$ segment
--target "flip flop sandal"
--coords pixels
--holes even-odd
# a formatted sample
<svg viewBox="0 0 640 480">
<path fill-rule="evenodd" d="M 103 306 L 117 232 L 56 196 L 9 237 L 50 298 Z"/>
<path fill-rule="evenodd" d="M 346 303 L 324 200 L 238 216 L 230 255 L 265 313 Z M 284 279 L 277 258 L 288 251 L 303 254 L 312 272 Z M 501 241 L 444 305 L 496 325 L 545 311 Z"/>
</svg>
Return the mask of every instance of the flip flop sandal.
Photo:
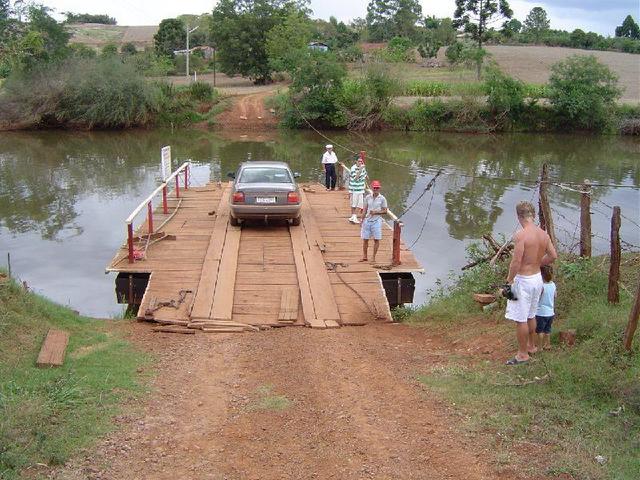
<svg viewBox="0 0 640 480">
<path fill-rule="evenodd" d="M 505 364 L 511 366 L 519 365 L 524 364 L 526 364 L 530 361 L 528 360 L 520 360 L 515 357 L 511 359 L 506 361 Z"/>
</svg>

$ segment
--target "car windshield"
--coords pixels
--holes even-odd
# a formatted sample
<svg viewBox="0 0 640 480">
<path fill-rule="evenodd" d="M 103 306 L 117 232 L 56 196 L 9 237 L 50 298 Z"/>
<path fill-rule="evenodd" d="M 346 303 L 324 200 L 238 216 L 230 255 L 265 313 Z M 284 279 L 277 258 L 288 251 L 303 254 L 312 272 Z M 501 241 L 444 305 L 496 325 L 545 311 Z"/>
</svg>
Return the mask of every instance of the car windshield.
<svg viewBox="0 0 640 480">
<path fill-rule="evenodd" d="M 250 167 L 242 170 L 239 182 L 244 183 L 292 183 L 292 179 L 288 170 L 284 168 L 272 167 Z"/>
</svg>

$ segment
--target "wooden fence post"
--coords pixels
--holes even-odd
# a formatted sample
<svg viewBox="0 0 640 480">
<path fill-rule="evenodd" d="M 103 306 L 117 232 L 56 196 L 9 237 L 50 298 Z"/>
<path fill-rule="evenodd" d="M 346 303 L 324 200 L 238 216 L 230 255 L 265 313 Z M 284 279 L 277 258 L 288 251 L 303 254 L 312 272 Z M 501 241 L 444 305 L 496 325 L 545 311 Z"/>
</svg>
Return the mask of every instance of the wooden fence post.
<svg viewBox="0 0 640 480">
<path fill-rule="evenodd" d="M 547 194 L 548 184 L 548 167 L 545 162 L 542 167 L 541 180 L 539 188 L 539 211 L 540 227 L 547 232 L 554 246 L 554 248 L 557 244 L 551 212 L 551 210 Z"/>
<path fill-rule="evenodd" d="M 611 247 L 608 292 L 608 303 L 619 303 L 619 283 L 618 285 L 620 271 L 621 251 L 620 239 L 619 232 L 621 224 L 621 214 L 619 206 L 614 206 L 611 221 L 611 237 L 610 241 Z"/>
<path fill-rule="evenodd" d="M 580 257 L 591 258 L 591 216 L 590 207 L 591 201 L 590 197 L 591 193 L 591 188 L 589 180 L 585 179 L 582 187 L 580 225 L 581 229 L 580 238 Z"/>
<path fill-rule="evenodd" d="M 633 337 L 637 328 L 638 320 L 640 313 L 640 284 L 636 292 L 634 304 L 631 311 L 628 324 L 625 331 L 623 339 L 624 348 L 628 351 L 632 350 L 631 349 Z"/>
<path fill-rule="evenodd" d="M 392 254 L 392 265 L 397 266 L 401 264 L 400 253 L 401 235 L 401 231 L 402 223 L 398 220 L 394 220 L 393 229 Z"/>
</svg>

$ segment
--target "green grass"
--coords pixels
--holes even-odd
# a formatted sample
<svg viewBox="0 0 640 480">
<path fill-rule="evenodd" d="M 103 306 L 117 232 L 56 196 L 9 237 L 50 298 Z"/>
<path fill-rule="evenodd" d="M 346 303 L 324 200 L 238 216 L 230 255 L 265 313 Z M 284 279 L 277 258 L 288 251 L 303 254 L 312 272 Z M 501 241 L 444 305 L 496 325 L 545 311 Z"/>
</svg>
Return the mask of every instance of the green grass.
<svg viewBox="0 0 640 480">
<path fill-rule="evenodd" d="M 262 410 L 281 411 L 289 408 L 292 402 L 286 396 L 275 394 L 273 385 L 265 385 L 258 388 L 256 393 L 257 397 L 250 405 L 250 410 Z"/>
<path fill-rule="evenodd" d="M 31 293 L 27 293 L 14 282 L 0 284 L 0 478 L 7 479 L 19 478 L 22 470 L 37 463 L 53 466 L 61 464 L 81 448 L 89 445 L 98 437 L 112 428 L 111 417 L 117 413 L 122 402 L 131 400 L 141 393 L 144 380 L 138 372 L 148 361 L 145 355 L 137 351 L 116 332 L 112 324 L 79 316 L 70 310 Z M 58 368 L 42 369 L 34 367 L 45 333 L 52 327 L 62 329 L 70 334 L 64 365 Z"/>
<path fill-rule="evenodd" d="M 473 363 L 466 361 L 454 362 L 419 376 L 419 380 L 463 409 L 470 418 L 467 427 L 477 432 L 488 433 L 496 439 L 496 460 L 517 458 L 516 451 L 534 451 L 540 454 L 524 460 L 523 467 L 534 473 L 550 476 L 564 474 L 577 479 L 636 479 L 640 464 L 640 339 L 636 338 L 634 351 L 630 354 L 622 351 L 621 340 L 631 306 L 631 296 L 622 290 L 620 305 L 610 306 L 606 299 L 608 261 L 604 259 L 570 261 L 566 259 L 557 265 L 558 298 L 552 343 L 557 345 L 557 329 L 576 328 L 578 337 L 576 346 L 570 349 L 556 348 L 539 356 L 529 365 L 514 368 L 488 361 Z M 487 277 L 488 267 L 473 269 L 448 295 L 438 296 L 433 304 L 415 313 L 411 321 L 422 325 L 445 324 L 458 334 L 465 328 L 461 321 L 464 316 L 478 315 L 478 307 L 466 300 L 473 291 L 479 291 L 494 280 Z M 624 284 L 638 285 L 638 272 L 632 261 L 625 269 Z M 496 328 L 500 335 L 515 337 L 509 325 L 502 322 Z M 594 459 L 598 454 L 607 458 L 606 464 L 600 466 Z M 456 311 L 461 313 L 446 321 L 442 318 Z M 503 310 L 490 314 L 498 319 Z"/>
</svg>

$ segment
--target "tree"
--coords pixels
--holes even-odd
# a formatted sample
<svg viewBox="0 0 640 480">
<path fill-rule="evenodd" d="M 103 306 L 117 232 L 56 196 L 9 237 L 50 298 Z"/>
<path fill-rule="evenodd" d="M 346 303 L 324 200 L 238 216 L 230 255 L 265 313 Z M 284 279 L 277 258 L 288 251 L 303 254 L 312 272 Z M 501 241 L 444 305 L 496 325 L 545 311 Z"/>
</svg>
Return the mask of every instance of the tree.
<svg viewBox="0 0 640 480">
<path fill-rule="evenodd" d="M 184 24 L 178 19 L 171 18 L 162 20 L 160 24 L 157 32 L 154 36 L 154 44 L 156 52 L 159 56 L 174 56 L 173 51 L 180 50 L 186 48 L 186 32 Z"/>
<path fill-rule="evenodd" d="M 640 28 L 631 15 L 628 15 L 624 20 L 621 26 L 616 27 L 615 32 L 615 37 L 625 37 L 635 39 L 640 39 Z"/>
<path fill-rule="evenodd" d="M 522 30 L 523 24 L 518 20 L 513 18 L 503 23 L 501 32 L 506 38 L 510 38 L 517 34 Z"/>
<path fill-rule="evenodd" d="M 534 7 L 527 16 L 524 23 L 525 32 L 530 33 L 534 36 L 535 43 L 539 43 L 540 38 L 543 33 L 549 30 L 550 24 L 546 11 L 540 7 Z"/>
<path fill-rule="evenodd" d="M 10 11 L 10 4 L 9 0 L 0 0 L 0 23 L 9 19 Z"/>
<path fill-rule="evenodd" d="M 291 71 L 294 67 L 297 60 L 301 52 L 305 54 L 312 37 L 312 26 L 311 22 L 305 14 L 297 10 L 293 10 L 286 18 L 282 24 L 274 26 L 267 34 L 266 45 L 266 49 L 271 67 L 276 71 Z"/>
<path fill-rule="evenodd" d="M 269 57 L 266 49 L 268 32 L 277 25 L 281 25 L 287 17 L 296 10 L 307 13 L 305 0 L 296 1 L 290 0 L 220 0 L 213 11 L 211 25 L 211 37 L 219 52 L 218 59 L 222 71 L 228 74 L 238 74 L 251 78 L 256 84 L 263 84 L 270 81 L 273 68 L 269 61 Z"/>
<path fill-rule="evenodd" d="M 77 14 L 70 12 L 63 12 L 66 17 L 66 23 L 70 24 L 75 23 L 91 23 L 111 25 L 116 25 L 117 23 L 115 18 L 111 17 L 106 14 L 91 14 L 85 13 Z"/>
<path fill-rule="evenodd" d="M 506 18 L 510 18 L 514 15 L 507 1 L 508 0 L 456 0 L 456 9 L 454 13 L 454 21 L 453 23 L 456 28 L 464 28 L 465 32 L 470 34 L 472 38 L 477 44 L 478 50 L 482 50 L 482 46 L 489 36 L 489 29 L 488 24 L 502 17 Z M 477 78 L 480 79 L 482 61 L 480 59 L 477 64 Z M 478 58 L 482 57 L 478 54 Z"/>
<path fill-rule="evenodd" d="M 416 33 L 416 25 L 422 15 L 422 8 L 418 0 L 370 0 L 367 9 L 367 25 L 369 32 L 369 39 L 372 41 L 386 41 L 394 37 L 399 36 L 413 38 Z"/>
<path fill-rule="evenodd" d="M 439 19 L 434 16 L 424 18 L 424 28 L 420 30 L 421 36 L 418 42 L 418 51 L 423 58 L 431 58 L 436 56 L 441 47 L 453 44 L 456 38 L 456 33 L 451 18 L 445 18 Z"/>
<path fill-rule="evenodd" d="M 549 99 L 562 125 L 575 128 L 594 130 L 601 130 L 607 127 L 615 109 L 615 102 L 620 97 L 621 91 L 617 85 L 617 77 L 607 66 L 600 64 L 594 56 L 574 55 L 552 66 L 549 84 Z"/>
<path fill-rule="evenodd" d="M 343 126 L 346 120 L 340 106 L 340 97 L 342 89 L 342 82 L 346 75 L 346 70 L 336 59 L 332 52 L 306 51 L 304 56 L 300 58 L 291 73 L 292 83 L 289 91 L 288 106 L 285 116 L 285 123 L 292 127 L 298 127 L 306 124 L 305 120 L 317 126 L 334 127 Z"/>
</svg>

